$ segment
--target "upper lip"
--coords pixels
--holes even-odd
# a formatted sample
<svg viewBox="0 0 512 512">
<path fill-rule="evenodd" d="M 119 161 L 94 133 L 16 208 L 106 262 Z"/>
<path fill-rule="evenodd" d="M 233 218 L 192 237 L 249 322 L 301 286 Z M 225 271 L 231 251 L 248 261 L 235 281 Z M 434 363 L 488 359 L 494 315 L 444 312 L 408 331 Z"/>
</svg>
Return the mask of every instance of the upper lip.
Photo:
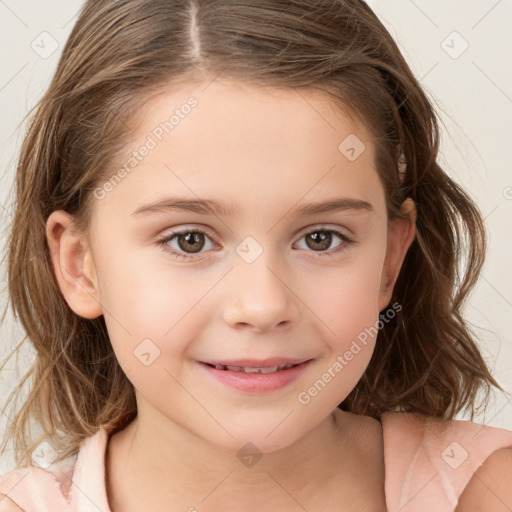
<svg viewBox="0 0 512 512">
<path fill-rule="evenodd" d="M 248 368 L 267 368 L 289 364 L 298 364 L 310 360 L 305 358 L 295 358 L 273 357 L 275 358 L 270 358 L 258 360 L 254 359 L 221 360 L 217 361 L 202 361 L 205 363 L 213 365 L 234 366 Z"/>
</svg>

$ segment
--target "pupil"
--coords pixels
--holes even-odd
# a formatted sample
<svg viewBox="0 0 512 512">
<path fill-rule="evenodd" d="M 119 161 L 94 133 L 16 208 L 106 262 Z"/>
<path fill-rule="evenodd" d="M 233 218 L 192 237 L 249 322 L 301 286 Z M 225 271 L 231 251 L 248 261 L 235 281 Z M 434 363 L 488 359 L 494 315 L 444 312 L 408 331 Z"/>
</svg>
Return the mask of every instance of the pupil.
<svg viewBox="0 0 512 512">
<path fill-rule="evenodd" d="M 186 242 L 183 244 L 179 240 L 179 245 L 182 250 L 186 251 L 195 252 L 199 252 L 202 248 L 204 244 L 197 244 L 201 239 L 201 233 L 187 233 L 180 237 Z"/>
<path fill-rule="evenodd" d="M 324 250 L 328 248 L 331 244 L 332 238 L 332 234 L 326 231 L 319 231 L 310 234 L 306 237 L 307 243 L 310 248 L 314 250 Z M 311 246 L 308 241 L 308 240 L 312 239 L 315 244 L 321 243 L 321 247 L 315 246 Z"/>
</svg>

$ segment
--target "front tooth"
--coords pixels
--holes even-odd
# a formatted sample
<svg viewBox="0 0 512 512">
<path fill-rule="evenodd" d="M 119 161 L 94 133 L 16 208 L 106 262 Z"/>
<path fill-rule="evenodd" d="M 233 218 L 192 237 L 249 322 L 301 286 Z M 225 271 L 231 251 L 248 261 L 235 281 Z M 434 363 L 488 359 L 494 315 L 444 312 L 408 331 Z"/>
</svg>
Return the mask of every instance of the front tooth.
<svg viewBox="0 0 512 512">
<path fill-rule="evenodd" d="M 273 366 L 275 367 L 262 368 L 261 367 L 260 372 L 265 374 L 267 373 L 271 373 L 277 371 L 278 366 Z"/>
<path fill-rule="evenodd" d="M 227 365 L 226 367 L 228 370 L 235 371 L 241 371 L 244 369 L 241 367 L 235 366 L 231 366 Z"/>
<path fill-rule="evenodd" d="M 257 373 L 261 370 L 258 368 L 243 368 L 243 371 L 246 373 Z"/>
</svg>

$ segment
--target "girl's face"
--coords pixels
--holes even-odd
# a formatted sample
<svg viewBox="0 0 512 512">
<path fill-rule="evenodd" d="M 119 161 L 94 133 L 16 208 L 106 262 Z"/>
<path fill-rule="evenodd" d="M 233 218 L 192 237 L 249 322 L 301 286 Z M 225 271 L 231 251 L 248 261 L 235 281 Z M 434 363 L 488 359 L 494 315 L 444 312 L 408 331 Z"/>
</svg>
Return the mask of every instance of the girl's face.
<svg viewBox="0 0 512 512">
<path fill-rule="evenodd" d="M 81 275 L 61 287 L 74 311 L 91 318 L 103 314 L 117 359 L 136 389 L 139 417 L 164 427 L 170 422 L 218 446 L 236 449 L 249 440 L 263 452 L 286 447 L 324 420 L 352 390 L 364 372 L 372 355 L 379 312 L 388 306 L 392 287 L 415 229 L 405 222 L 387 223 L 384 191 L 374 167 L 374 148 L 368 130 L 352 123 L 320 92 L 267 89 L 216 80 L 208 84 L 170 89 L 146 105 L 133 137 L 112 172 L 112 179 L 95 190 L 92 220 Z M 273 358 L 310 360 L 290 382 L 275 389 L 239 389 L 219 379 L 203 363 L 242 359 L 262 360 Z"/>
</svg>

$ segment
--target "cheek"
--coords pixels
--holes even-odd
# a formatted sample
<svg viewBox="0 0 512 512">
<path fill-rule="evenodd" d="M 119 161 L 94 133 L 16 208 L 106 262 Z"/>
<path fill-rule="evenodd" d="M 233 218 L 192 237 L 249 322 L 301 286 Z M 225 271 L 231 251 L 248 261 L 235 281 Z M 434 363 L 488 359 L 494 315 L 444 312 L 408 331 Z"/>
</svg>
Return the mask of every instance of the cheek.
<svg viewBox="0 0 512 512">
<path fill-rule="evenodd" d="M 340 395 L 345 397 L 355 385 L 364 372 L 372 356 L 378 331 L 379 313 L 378 303 L 385 239 L 368 249 L 357 253 L 357 259 L 351 260 L 349 264 L 322 280 L 324 292 L 313 296 L 314 309 L 321 321 L 317 323 L 322 329 L 324 340 L 328 350 L 328 357 L 323 369 L 337 375 L 343 374 L 343 378 L 335 379 Z"/>
<path fill-rule="evenodd" d="M 157 374 L 169 386 L 169 375 L 162 371 L 166 368 L 173 373 L 179 371 L 178 361 L 186 351 L 189 343 L 207 329 L 216 306 L 215 301 L 216 294 L 211 292 L 219 280 L 219 272 L 206 269 L 192 272 L 183 268 L 165 264 L 164 256 L 148 264 L 142 252 L 117 250 L 109 246 L 109 258 L 102 260 L 98 273 L 105 320 L 113 348 L 121 366 L 137 389 L 144 389 L 148 368 L 155 379 Z M 304 270 L 296 274 L 294 292 L 300 299 L 298 305 L 310 319 L 304 325 L 314 326 L 310 335 L 317 337 L 317 348 L 321 339 L 329 356 L 329 364 L 334 363 L 341 355 L 344 375 L 342 387 L 354 385 L 368 364 L 375 342 L 371 329 L 378 319 L 378 296 L 385 240 L 379 240 L 337 266 L 316 266 L 314 278 Z M 354 345 L 355 339 L 360 347 Z"/>
<path fill-rule="evenodd" d="M 165 352 L 179 353 L 183 349 L 179 342 L 188 338 L 179 334 L 189 319 L 187 312 L 193 312 L 194 305 L 199 300 L 202 286 L 190 287 L 190 279 L 186 280 L 184 274 L 176 271 L 163 272 L 161 267 L 144 263 L 135 257 L 122 258 L 112 253 L 112 259 L 104 262 L 98 273 L 104 316 L 112 346 L 123 369 L 127 372 L 133 367 L 134 363 L 138 366 L 141 361 L 137 360 L 138 352 L 149 353 L 152 359 Z"/>
<path fill-rule="evenodd" d="M 378 320 L 379 310 L 379 295 L 384 254 L 380 245 L 375 244 L 367 250 L 358 252 L 348 263 L 330 274 L 327 274 L 323 280 L 323 293 L 318 293 L 313 296 L 316 310 L 324 321 L 334 339 L 345 340 L 349 337 L 355 336 L 365 328 L 373 324 Z"/>
<path fill-rule="evenodd" d="M 109 315 L 130 332 L 145 336 L 156 335 L 160 336 L 171 328 L 200 297 L 202 285 L 196 278 L 191 284 L 191 275 L 179 268 L 165 265 L 164 256 L 150 259 L 144 250 L 133 251 L 127 256 L 120 253 L 123 251 L 112 252 L 109 259 L 102 262 L 99 268 L 98 277 L 100 282 L 101 302 Z"/>
</svg>

